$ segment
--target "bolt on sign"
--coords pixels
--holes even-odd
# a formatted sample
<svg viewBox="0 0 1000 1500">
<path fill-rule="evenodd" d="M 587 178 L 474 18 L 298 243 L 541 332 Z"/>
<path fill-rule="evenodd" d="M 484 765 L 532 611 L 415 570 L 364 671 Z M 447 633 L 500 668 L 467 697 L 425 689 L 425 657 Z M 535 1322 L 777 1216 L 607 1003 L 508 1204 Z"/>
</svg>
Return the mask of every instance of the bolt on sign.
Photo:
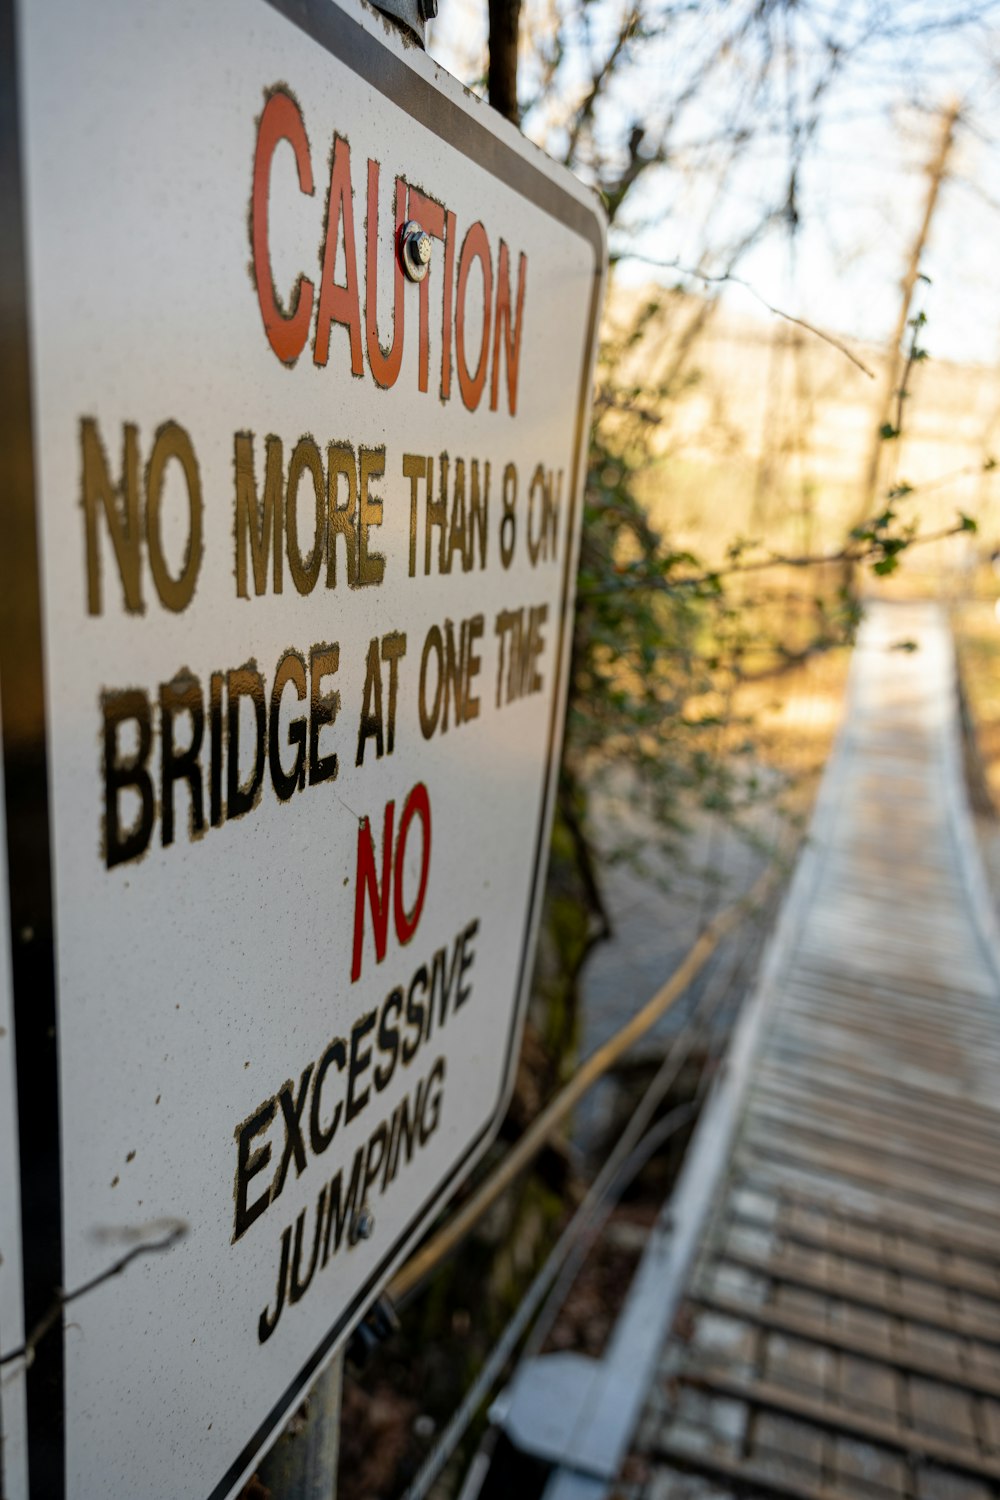
<svg viewBox="0 0 1000 1500">
<path fill-rule="evenodd" d="M 229 1497 L 495 1131 L 509 1092 L 530 971 L 562 727 L 594 338 L 605 260 L 603 219 L 589 195 L 369 9 L 333 0 L 103 0 L 97 5 L 4 0 L 0 134 L 4 518 L 0 565 L 4 899 L 0 941 L 0 1335 L 4 1495 L 76 1500 Z"/>
</svg>

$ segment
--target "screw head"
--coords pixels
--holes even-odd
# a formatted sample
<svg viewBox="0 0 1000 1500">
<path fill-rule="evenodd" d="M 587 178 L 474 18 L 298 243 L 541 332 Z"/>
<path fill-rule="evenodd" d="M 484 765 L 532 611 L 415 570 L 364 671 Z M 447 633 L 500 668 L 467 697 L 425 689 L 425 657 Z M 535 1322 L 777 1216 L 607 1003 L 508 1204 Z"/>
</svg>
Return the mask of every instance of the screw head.
<svg viewBox="0 0 1000 1500">
<path fill-rule="evenodd" d="M 422 281 L 427 275 L 432 254 L 432 239 L 416 221 L 409 221 L 403 226 L 400 244 L 403 270 L 410 280 L 416 282 Z"/>
<path fill-rule="evenodd" d="M 352 1243 L 371 1238 L 374 1231 L 375 1223 L 374 1214 L 366 1205 L 361 1207 L 354 1216 L 352 1224 Z"/>
</svg>

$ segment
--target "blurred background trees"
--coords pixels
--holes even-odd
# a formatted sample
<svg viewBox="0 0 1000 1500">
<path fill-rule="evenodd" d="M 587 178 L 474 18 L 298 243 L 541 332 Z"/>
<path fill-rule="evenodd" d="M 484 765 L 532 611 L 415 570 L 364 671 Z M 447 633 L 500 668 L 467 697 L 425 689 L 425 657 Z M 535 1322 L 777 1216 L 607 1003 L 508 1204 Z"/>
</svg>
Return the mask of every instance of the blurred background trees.
<svg viewBox="0 0 1000 1500">
<path fill-rule="evenodd" d="M 606 929 L 598 865 L 637 852 L 635 838 L 600 817 L 595 795 L 610 770 L 648 814 L 641 843 L 663 839 L 677 857 L 692 805 L 734 817 L 776 779 L 753 767 L 753 721 L 745 686 L 781 676 L 784 696 L 796 691 L 795 667 L 852 639 L 862 590 L 894 573 L 903 552 L 929 537 L 946 537 L 921 555 L 918 579 L 961 580 L 976 557 L 973 515 L 995 532 L 992 448 L 1000 401 L 995 365 L 1000 333 L 1000 303 L 992 261 L 1000 199 L 995 193 L 1000 6 L 920 0 L 741 0 L 723 5 L 671 0 L 503 0 L 450 0 L 434 30 L 430 50 L 535 141 L 596 189 L 609 215 L 612 270 L 598 372 L 561 814 L 595 935 Z"/>
</svg>

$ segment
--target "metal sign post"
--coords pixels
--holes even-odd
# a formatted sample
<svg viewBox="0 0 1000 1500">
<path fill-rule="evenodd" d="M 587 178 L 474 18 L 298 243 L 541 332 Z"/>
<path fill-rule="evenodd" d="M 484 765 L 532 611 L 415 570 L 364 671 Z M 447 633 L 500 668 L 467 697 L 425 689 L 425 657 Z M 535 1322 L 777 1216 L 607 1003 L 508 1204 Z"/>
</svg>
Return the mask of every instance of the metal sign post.
<svg viewBox="0 0 1000 1500">
<path fill-rule="evenodd" d="M 303 1403 L 302 1414 L 293 1416 L 260 1465 L 257 1478 L 272 1500 L 336 1500 L 343 1370 L 343 1354 L 339 1353 L 330 1361 L 314 1383 Z"/>
<path fill-rule="evenodd" d="M 604 262 L 603 219 L 586 192 L 366 7 L 327 0 L 104 0 L 95 8 L 5 0 L 0 160 L 5 544 L 0 550 L 0 660 L 7 900 L 0 925 L 0 1305 L 4 1494 L 76 1500 L 231 1497 L 495 1129 L 507 1100 L 528 984 L 561 734 L 593 347 Z"/>
</svg>

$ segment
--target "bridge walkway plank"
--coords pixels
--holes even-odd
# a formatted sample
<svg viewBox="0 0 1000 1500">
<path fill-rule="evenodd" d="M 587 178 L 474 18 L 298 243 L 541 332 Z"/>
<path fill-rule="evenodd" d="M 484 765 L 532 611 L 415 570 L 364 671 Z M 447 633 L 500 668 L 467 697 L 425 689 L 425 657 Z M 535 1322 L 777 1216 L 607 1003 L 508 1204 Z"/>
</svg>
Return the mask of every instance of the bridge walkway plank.
<svg viewBox="0 0 1000 1500">
<path fill-rule="evenodd" d="M 957 741 L 951 645 L 944 616 L 932 606 L 875 607 L 857 651 L 848 716 L 824 789 L 825 823 L 816 834 L 811 891 L 773 966 L 714 1205 L 705 1220 L 619 1490 L 646 1500 L 724 1500 L 772 1494 L 798 1500 L 979 1500 L 1000 1495 L 1000 959 L 964 801 Z M 890 649 L 904 637 L 919 644 L 912 654 Z"/>
</svg>

